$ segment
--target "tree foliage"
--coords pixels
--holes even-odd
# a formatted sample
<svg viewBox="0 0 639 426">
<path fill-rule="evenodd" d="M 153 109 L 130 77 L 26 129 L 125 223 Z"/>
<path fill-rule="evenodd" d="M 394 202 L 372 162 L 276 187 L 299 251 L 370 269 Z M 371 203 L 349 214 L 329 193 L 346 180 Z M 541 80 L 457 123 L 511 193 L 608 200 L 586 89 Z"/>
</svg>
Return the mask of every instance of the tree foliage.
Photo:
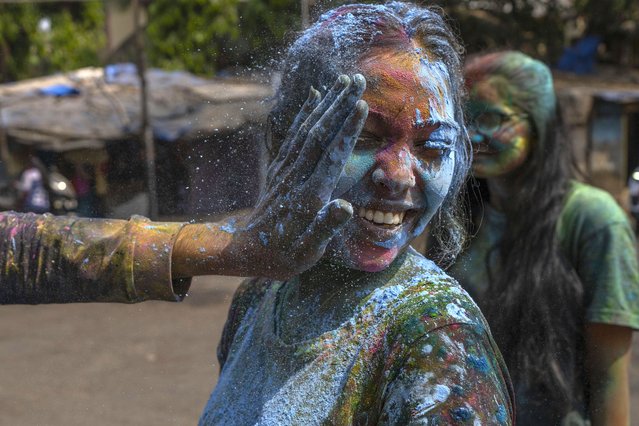
<svg viewBox="0 0 639 426">
<path fill-rule="evenodd" d="M 154 0 L 149 7 L 149 23 L 147 31 L 151 64 L 165 68 L 185 69 L 198 74 L 210 74 L 217 70 L 234 65 L 249 65 L 254 59 L 254 52 L 261 59 L 273 50 L 282 45 L 286 32 L 300 27 L 298 0 Z"/>
<path fill-rule="evenodd" d="M 635 0 L 580 0 L 568 1 L 534 0 L 439 0 L 434 1 L 445 9 L 451 17 L 470 53 L 481 50 L 510 48 L 520 50 L 552 63 L 556 61 L 564 49 L 581 36 L 590 35 L 599 36 L 609 51 L 623 50 L 639 43 L 639 31 L 636 24 L 639 20 L 639 3 Z M 607 58 L 618 63 L 619 58 Z"/>
<path fill-rule="evenodd" d="M 103 6 L 100 1 L 81 3 L 40 4 L 21 3 L 17 4 L 0 4 L 0 81 L 9 81 L 46 74 L 57 71 L 64 71 L 99 63 L 98 54 L 105 43 Z"/>
<path fill-rule="evenodd" d="M 148 8 L 147 46 L 150 65 L 170 69 L 182 69 L 206 76 L 236 66 L 245 68 L 275 56 L 301 27 L 300 0 L 150 0 Z M 635 52 L 635 63 L 639 63 L 639 2 L 635 0 L 583 0 L 563 1 L 541 0 L 416 0 L 424 4 L 441 6 L 451 17 L 453 26 L 457 28 L 470 53 L 484 49 L 507 48 L 520 49 L 553 64 L 571 39 L 568 29 L 580 22 L 584 35 L 593 34 L 601 37 L 608 49 L 607 61 L 618 62 L 625 52 Z M 0 80 L 7 81 L 90 65 L 99 65 L 105 42 L 103 1 L 80 2 L 0 4 Z M 312 19 L 328 9 L 350 1 L 338 0 L 310 0 Z M 50 31 L 41 31 L 43 18 L 49 18 Z M 127 6 L 132 0 L 111 0 Z"/>
<path fill-rule="evenodd" d="M 155 66 L 171 69 L 184 69 L 201 74 L 211 74 L 214 64 L 213 60 L 227 40 L 237 38 L 240 33 L 238 28 L 239 18 L 237 8 L 238 0 L 158 0 L 151 3 L 149 7 L 149 24 L 147 28 L 147 35 L 149 43 L 149 58 Z"/>
</svg>

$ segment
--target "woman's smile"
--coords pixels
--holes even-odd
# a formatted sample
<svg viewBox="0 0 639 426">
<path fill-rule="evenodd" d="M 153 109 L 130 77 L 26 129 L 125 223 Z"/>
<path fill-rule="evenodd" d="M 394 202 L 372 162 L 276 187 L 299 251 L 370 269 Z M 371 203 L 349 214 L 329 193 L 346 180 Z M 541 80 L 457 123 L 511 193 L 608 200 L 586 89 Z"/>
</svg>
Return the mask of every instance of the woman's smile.
<svg viewBox="0 0 639 426">
<path fill-rule="evenodd" d="M 439 64 L 425 61 L 416 54 L 406 53 L 399 55 L 379 48 L 360 61 L 361 70 L 367 80 L 367 88 L 363 96 L 369 107 L 368 118 L 333 196 L 345 199 L 353 205 L 355 216 L 332 241 L 327 251 L 334 258 L 352 268 L 372 272 L 384 269 L 419 235 L 440 206 L 450 187 L 455 163 L 452 147 L 457 126 L 449 94 L 448 76 L 441 74 Z"/>
</svg>

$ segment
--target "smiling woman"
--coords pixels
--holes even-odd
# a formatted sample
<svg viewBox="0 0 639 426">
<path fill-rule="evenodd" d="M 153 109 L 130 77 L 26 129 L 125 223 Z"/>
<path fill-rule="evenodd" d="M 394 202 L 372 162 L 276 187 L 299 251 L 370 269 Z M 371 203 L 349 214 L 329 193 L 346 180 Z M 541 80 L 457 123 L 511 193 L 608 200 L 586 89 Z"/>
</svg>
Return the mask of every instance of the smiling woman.
<svg viewBox="0 0 639 426">
<path fill-rule="evenodd" d="M 444 248 L 444 259 L 453 258 L 460 249 L 462 232 L 455 215 L 455 198 L 469 166 L 469 141 L 465 132 L 461 98 L 460 46 L 438 12 L 398 2 L 381 6 L 349 4 L 326 13 L 292 45 L 284 62 L 282 83 L 270 119 L 268 139 L 271 159 L 265 192 L 276 183 L 271 177 L 287 164 L 305 160 L 309 141 L 318 141 L 328 149 L 320 155 L 318 170 L 344 167 L 334 190 L 314 186 L 312 175 L 302 184 L 312 189 L 299 210 L 312 210 L 330 200 L 352 208 L 356 215 L 332 238 L 317 266 L 287 281 L 256 279 L 245 282 L 234 297 L 217 355 L 223 370 L 199 423 L 204 424 L 454 424 L 461 422 L 488 424 L 512 424 L 513 406 L 508 375 L 481 313 L 467 294 L 437 266 L 411 249 L 408 244 L 431 222 Z M 267 247 L 278 232 L 305 232 L 294 220 L 283 221 L 263 240 Z"/>
</svg>

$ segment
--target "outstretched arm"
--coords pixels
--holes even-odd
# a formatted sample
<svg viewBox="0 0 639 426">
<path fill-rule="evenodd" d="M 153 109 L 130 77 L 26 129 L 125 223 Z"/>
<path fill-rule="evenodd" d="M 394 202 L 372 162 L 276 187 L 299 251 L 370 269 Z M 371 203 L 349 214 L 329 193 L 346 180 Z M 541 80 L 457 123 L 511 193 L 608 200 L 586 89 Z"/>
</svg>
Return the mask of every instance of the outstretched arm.
<svg viewBox="0 0 639 426">
<path fill-rule="evenodd" d="M 331 195 L 367 117 L 367 104 L 360 99 L 365 87 L 364 77 L 358 75 L 352 78 L 341 76 L 322 101 L 319 92 L 313 89 L 285 139 L 277 158 L 270 166 L 266 186 L 255 209 L 249 214 L 232 216 L 219 223 L 192 224 L 152 222 L 139 216 L 128 220 L 89 219 L 0 212 L 0 303 L 56 303 L 86 301 L 121 302 L 137 302 L 150 299 L 181 300 L 188 289 L 191 276 L 214 274 L 287 278 L 310 267 L 321 257 L 328 242 L 352 216 L 352 206 L 344 200 L 331 200 Z"/>
<path fill-rule="evenodd" d="M 306 270 L 318 261 L 330 240 L 353 215 L 351 204 L 341 199 L 331 200 L 331 195 L 367 117 L 368 109 L 366 102 L 360 99 L 365 89 L 365 81 L 362 75 L 355 75 L 352 79 L 343 74 L 322 100 L 316 89 L 311 89 L 307 100 L 290 129 L 275 160 L 270 164 L 266 185 L 254 210 L 246 217 L 232 217 L 219 224 L 187 224 L 179 234 L 173 254 L 173 277 L 187 277 L 195 275 L 218 274 L 249 276 L 262 276 L 279 279 L 287 278 Z"/>
<path fill-rule="evenodd" d="M 95 301 L 100 302 L 136 302 L 150 299 L 179 300 L 188 288 L 188 280 L 171 280 L 171 250 L 182 223 L 151 222 L 146 218 L 135 216 L 128 220 L 91 219 L 62 216 L 25 214 L 4 211 L 0 216 L 0 303 L 6 304 L 21 303 L 54 303 Z"/>
</svg>

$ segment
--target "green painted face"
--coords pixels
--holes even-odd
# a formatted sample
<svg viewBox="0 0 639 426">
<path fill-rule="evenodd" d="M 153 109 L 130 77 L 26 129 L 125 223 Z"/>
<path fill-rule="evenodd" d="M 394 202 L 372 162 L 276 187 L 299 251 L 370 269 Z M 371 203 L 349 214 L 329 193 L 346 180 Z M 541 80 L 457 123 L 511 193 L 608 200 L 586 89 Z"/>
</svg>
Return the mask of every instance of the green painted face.
<svg viewBox="0 0 639 426">
<path fill-rule="evenodd" d="M 532 128 L 526 114 L 514 105 L 510 96 L 509 83 L 501 76 L 490 76 L 477 82 L 469 88 L 469 103 L 468 107 L 469 129 L 474 151 L 473 166 L 473 173 L 480 178 L 492 178 L 510 175 L 518 169 L 527 159 L 531 150 L 533 142 Z"/>
</svg>

